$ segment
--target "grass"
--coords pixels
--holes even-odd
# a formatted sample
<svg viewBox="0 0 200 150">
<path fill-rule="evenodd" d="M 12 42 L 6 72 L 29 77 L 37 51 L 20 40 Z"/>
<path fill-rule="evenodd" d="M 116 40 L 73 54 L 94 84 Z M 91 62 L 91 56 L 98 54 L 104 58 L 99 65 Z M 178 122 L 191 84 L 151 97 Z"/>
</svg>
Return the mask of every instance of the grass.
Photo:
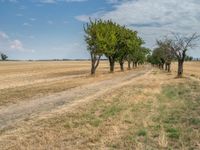
<svg viewBox="0 0 200 150">
<path fill-rule="evenodd" d="M 116 73 L 110 75 L 107 61 L 102 61 L 97 71 L 96 77 L 90 77 L 90 61 L 80 61 L 82 62 L 74 61 L 61 61 L 57 62 L 53 61 L 47 61 L 43 62 L 39 61 L 33 62 L 18 62 L 12 61 L 14 62 L 0 62 L 0 82 L 1 80 L 0 89 L 0 106 L 6 106 L 14 103 L 15 104 L 21 101 L 25 101 L 61 92 L 75 87 L 92 83 L 104 80 L 113 78 L 115 76 L 125 75 L 128 71 L 124 73 L 119 72 L 119 66 L 120 65 L 116 64 Z"/>
<path fill-rule="evenodd" d="M 199 112 L 200 103 L 199 99 L 200 93 L 199 94 L 200 88 L 200 84 L 196 82 L 192 81 L 186 81 L 188 82 L 180 83 L 177 85 L 169 85 L 164 87 L 163 90 L 162 94 L 158 96 L 161 108 L 166 108 L 164 109 L 160 109 L 159 112 L 160 112 L 157 118 L 164 128 L 165 131 L 168 138 L 169 148 L 170 146 L 173 150 L 174 149 L 178 147 L 182 149 L 196 149 L 200 148 L 195 144 L 198 143 L 198 142 L 200 130 L 198 122 L 199 115 L 200 111 Z"/>
<path fill-rule="evenodd" d="M 15 130 L 10 132 L 2 132 L 0 138 L 0 146 L 10 149 L 14 149 L 14 147 L 18 149 L 39 147 L 39 149 L 49 149 L 45 146 L 53 147 L 57 149 L 130 149 L 200 149 L 199 145 L 200 133 L 200 83 L 187 79 L 174 79 L 172 75 L 167 75 L 157 70 L 146 77 L 120 89 L 114 90 L 107 93 L 90 102 L 83 104 L 72 111 L 59 114 L 49 118 L 45 118 L 25 123 Z M 164 83 L 160 83 L 161 79 Z"/>
<path fill-rule="evenodd" d="M 103 80 L 110 77 L 112 78 L 112 75 L 108 76 L 108 64 L 106 61 L 102 61 L 97 71 L 97 75 L 102 77 L 94 79 L 89 77 L 84 77 L 89 75 L 90 67 L 90 61 L 80 61 L 82 62 L 74 61 L 58 61 L 60 62 L 52 61 L 48 61 L 44 62 L 40 61 L 32 62 L 18 62 L 12 61 L 10 62 L 0 62 L 0 78 L 1 82 L 0 87 L 0 106 L 13 104 L 22 101 L 28 100 L 32 98 L 45 96 L 51 94 L 58 93 L 66 90 L 72 88 L 85 84 L 95 82 L 99 80 Z M 185 65 L 184 72 L 185 74 L 196 78 L 200 78 L 200 62 L 185 62 L 184 67 Z M 176 71 L 177 64 L 173 63 L 172 71 Z M 160 73 L 158 70 L 154 70 L 153 73 L 155 76 Z M 117 63 L 116 70 L 119 74 L 119 66 Z M 114 75 L 116 76 L 116 72 Z"/>
<path fill-rule="evenodd" d="M 200 61 L 193 61 L 189 62 L 185 62 L 184 65 L 184 75 L 190 76 L 193 77 L 200 79 Z M 177 71 L 178 64 L 175 62 L 173 62 L 172 65 L 172 71 L 175 72 Z"/>
<path fill-rule="evenodd" d="M 167 128 L 166 131 L 168 134 L 167 134 L 169 138 L 179 139 L 180 135 L 180 134 L 179 130 L 172 127 L 171 128 Z"/>
<path fill-rule="evenodd" d="M 137 134 L 139 136 L 146 136 L 147 135 L 147 131 L 144 129 L 140 129 Z"/>
</svg>

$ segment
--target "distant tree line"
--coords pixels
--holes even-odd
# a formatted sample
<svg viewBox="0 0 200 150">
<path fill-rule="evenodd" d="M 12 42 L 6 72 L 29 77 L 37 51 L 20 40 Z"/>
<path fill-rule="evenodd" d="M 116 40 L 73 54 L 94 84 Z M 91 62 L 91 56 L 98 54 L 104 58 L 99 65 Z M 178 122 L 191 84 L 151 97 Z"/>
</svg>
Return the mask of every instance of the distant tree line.
<svg viewBox="0 0 200 150">
<path fill-rule="evenodd" d="M 189 61 L 193 60 L 193 58 L 187 55 L 188 50 L 196 46 L 196 41 L 200 38 L 198 37 L 200 36 L 195 33 L 190 36 L 182 36 L 179 34 L 174 34 L 174 32 L 172 38 L 166 37 L 162 40 L 157 40 L 156 44 L 157 46 L 153 51 L 152 53 L 153 54 L 148 56 L 148 60 L 152 65 L 156 65 L 163 70 L 165 65 L 165 70 L 168 70 L 170 73 L 172 59 L 178 61 L 178 68 L 177 75 L 178 77 L 182 77 L 183 73 L 183 65 L 185 61 Z"/>
<path fill-rule="evenodd" d="M 87 48 L 90 54 L 91 58 L 91 74 L 94 75 L 102 57 L 104 56 L 109 60 L 110 68 L 110 72 L 114 72 L 115 67 L 115 63 L 118 62 L 120 65 L 121 71 L 124 71 L 124 64 L 126 60 L 128 63 L 128 69 L 131 69 L 131 63 L 133 67 L 137 67 L 139 63 L 145 63 L 147 54 L 149 54 L 150 50 L 142 46 L 145 42 L 137 35 L 137 31 L 134 31 L 127 28 L 111 21 L 112 20 L 107 20 L 107 21 L 99 19 L 100 20 L 96 20 L 92 21 L 92 20 L 84 26 L 85 36 L 85 40 L 87 44 Z"/>
</svg>

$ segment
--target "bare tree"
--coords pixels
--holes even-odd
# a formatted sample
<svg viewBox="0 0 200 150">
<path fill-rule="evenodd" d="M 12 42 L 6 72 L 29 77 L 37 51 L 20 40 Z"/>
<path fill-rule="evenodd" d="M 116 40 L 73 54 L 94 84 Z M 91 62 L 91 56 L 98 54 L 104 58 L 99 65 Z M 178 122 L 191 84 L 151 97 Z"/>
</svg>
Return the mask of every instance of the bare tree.
<svg viewBox="0 0 200 150">
<path fill-rule="evenodd" d="M 196 42 L 199 38 L 200 36 L 195 33 L 194 33 L 190 36 L 182 36 L 179 34 L 174 34 L 173 32 L 174 39 L 169 40 L 171 47 L 172 52 L 173 52 L 176 57 L 178 61 L 178 68 L 177 77 L 182 77 L 183 73 L 183 65 L 185 60 L 186 54 L 188 50 L 195 47 L 196 46 Z"/>
</svg>

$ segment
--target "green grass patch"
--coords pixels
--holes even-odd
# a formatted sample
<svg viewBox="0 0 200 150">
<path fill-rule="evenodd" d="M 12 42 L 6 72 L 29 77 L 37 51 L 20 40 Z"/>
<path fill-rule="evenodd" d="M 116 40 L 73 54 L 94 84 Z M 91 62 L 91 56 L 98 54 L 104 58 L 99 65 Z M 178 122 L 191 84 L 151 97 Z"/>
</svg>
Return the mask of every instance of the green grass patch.
<svg viewBox="0 0 200 150">
<path fill-rule="evenodd" d="M 168 128 L 166 129 L 167 135 L 168 137 L 174 139 L 179 139 L 180 135 L 180 133 L 178 129 L 171 127 L 172 128 Z"/>
<path fill-rule="evenodd" d="M 113 116 L 120 112 L 122 110 L 122 106 L 120 105 L 112 105 L 110 106 L 109 106 L 105 108 L 100 116 L 100 117 L 105 119 Z"/>
<path fill-rule="evenodd" d="M 195 125 L 199 125 L 200 127 L 200 119 L 198 118 L 190 118 L 189 121 L 190 124 Z"/>
<path fill-rule="evenodd" d="M 199 117 L 200 111 L 200 98 L 199 100 L 200 95 L 199 90 L 200 92 L 200 85 L 198 82 L 190 81 L 185 81 L 187 82 L 177 84 L 175 85 L 170 85 L 164 86 L 162 92 L 158 95 L 159 103 L 158 112 L 159 112 L 157 116 L 153 118 L 153 120 L 155 124 L 154 126 L 159 125 L 163 126 L 165 132 L 168 139 L 168 146 L 172 148 L 173 149 L 177 149 L 177 147 L 184 147 L 184 149 L 189 149 L 191 148 L 196 149 L 195 143 L 198 141 L 200 132 L 200 121 Z"/>
<path fill-rule="evenodd" d="M 146 136 L 147 134 L 147 133 L 146 129 L 140 129 L 137 133 L 138 136 Z"/>
</svg>

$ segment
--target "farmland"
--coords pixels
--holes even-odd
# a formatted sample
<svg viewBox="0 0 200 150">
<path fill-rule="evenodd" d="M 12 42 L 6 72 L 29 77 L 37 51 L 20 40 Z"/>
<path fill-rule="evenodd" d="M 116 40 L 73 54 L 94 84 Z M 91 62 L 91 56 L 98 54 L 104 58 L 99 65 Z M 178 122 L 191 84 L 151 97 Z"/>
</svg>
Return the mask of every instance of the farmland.
<svg viewBox="0 0 200 150">
<path fill-rule="evenodd" d="M 170 149 L 200 149 L 200 127 L 200 101 L 199 97 L 200 85 L 199 79 L 200 75 L 200 62 L 186 62 L 184 70 L 185 74 L 184 78 L 176 79 L 176 64 L 173 63 L 171 73 L 167 73 L 156 68 L 146 65 L 124 72 L 120 72 L 120 68 L 117 64 L 115 73 L 109 73 L 109 65 L 107 61 L 102 61 L 97 71 L 95 76 L 90 76 L 90 62 L 86 61 L 68 61 L 26 62 L 21 61 L 17 62 L 0 62 L 0 69 L 0 149 L 34 149 L 36 146 L 39 149 L 71 149 Z"/>
</svg>

